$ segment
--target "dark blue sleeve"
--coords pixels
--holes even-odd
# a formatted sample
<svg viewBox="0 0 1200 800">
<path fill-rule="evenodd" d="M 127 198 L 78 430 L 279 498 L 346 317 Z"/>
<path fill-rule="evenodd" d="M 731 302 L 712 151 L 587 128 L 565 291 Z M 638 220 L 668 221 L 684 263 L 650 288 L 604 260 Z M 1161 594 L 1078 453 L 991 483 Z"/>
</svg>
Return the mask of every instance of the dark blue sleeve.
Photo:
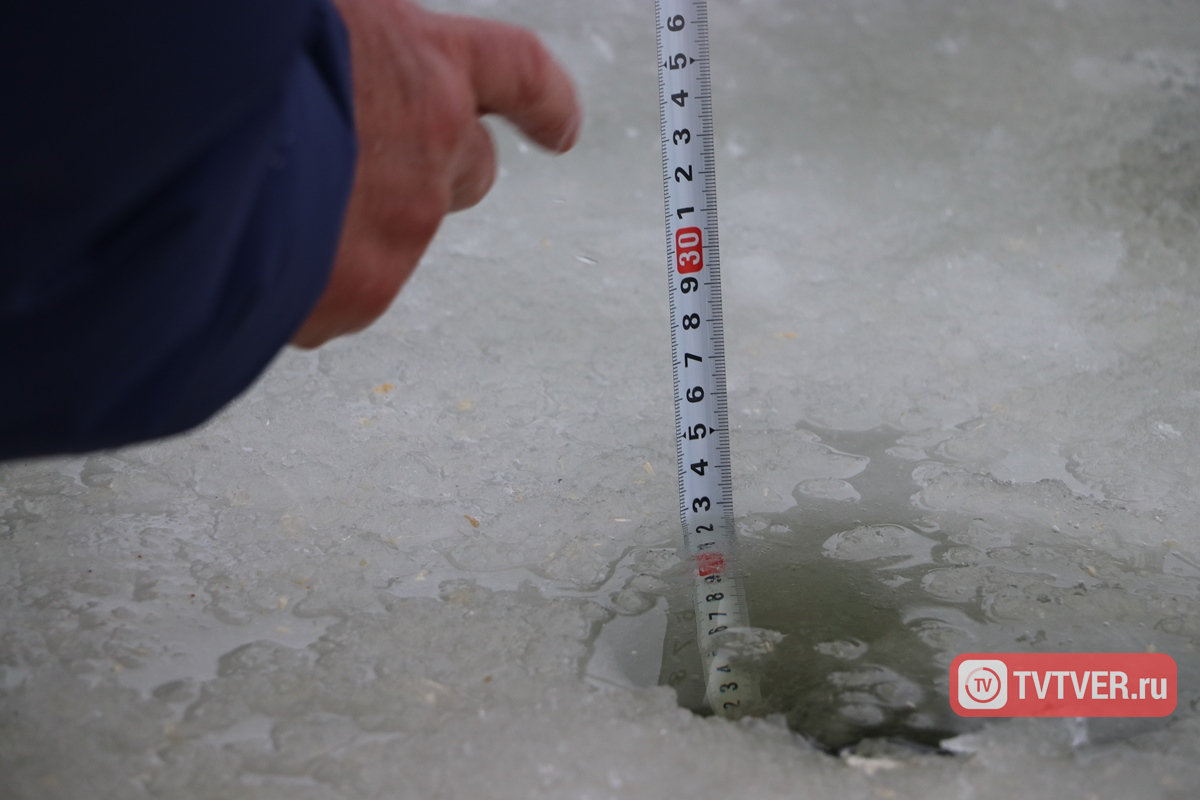
<svg viewBox="0 0 1200 800">
<path fill-rule="evenodd" d="M 354 171 L 355 149 L 346 32 L 328 0 L 67 0 L 8 0 L 0 5 L 0 459 L 105 448 L 177 433 L 203 422 L 252 383 L 305 319 L 328 280 Z"/>
</svg>

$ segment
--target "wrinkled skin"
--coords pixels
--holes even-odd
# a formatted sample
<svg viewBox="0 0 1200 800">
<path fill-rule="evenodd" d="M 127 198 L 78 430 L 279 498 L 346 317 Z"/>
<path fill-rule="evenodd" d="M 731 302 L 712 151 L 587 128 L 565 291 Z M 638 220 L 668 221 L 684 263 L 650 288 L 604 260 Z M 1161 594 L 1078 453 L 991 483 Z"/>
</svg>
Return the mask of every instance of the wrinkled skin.
<svg viewBox="0 0 1200 800">
<path fill-rule="evenodd" d="M 430 12 L 407 0 L 334 0 L 349 30 L 359 157 L 332 276 L 322 296 L 292 340 L 295 345 L 312 348 L 340 335 L 363 329 L 386 310 L 416 266 L 445 214 L 476 205 L 493 185 L 497 154 L 481 116 L 495 113 L 508 119 L 536 144 L 558 153 L 572 148 L 581 124 L 581 113 L 570 78 L 530 31 L 497 22 Z"/>
</svg>

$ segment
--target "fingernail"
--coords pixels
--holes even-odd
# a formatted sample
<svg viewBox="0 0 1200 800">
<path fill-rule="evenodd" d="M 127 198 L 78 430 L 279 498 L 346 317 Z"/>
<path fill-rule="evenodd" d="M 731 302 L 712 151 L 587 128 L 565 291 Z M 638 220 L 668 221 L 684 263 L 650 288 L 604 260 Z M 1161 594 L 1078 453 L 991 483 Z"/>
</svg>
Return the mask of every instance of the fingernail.
<svg viewBox="0 0 1200 800">
<path fill-rule="evenodd" d="M 571 126 L 557 144 L 556 151 L 561 153 L 569 150 L 574 144 L 579 134 L 582 124 L 582 115 L 577 115 Z"/>
</svg>

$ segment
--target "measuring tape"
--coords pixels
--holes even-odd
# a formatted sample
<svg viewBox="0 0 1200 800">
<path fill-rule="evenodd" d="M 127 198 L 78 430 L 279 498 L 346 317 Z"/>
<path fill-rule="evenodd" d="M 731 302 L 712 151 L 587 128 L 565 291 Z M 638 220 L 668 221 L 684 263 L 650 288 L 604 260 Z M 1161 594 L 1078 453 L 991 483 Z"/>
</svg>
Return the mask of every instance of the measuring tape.
<svg viewBox="0 0 1200 800">
<path fill-rule="evenodd" d="M 706 678 L 708 704 L 716 714 L 738 717 L 758 702 L 758 685 L 734 660 L 737 631 L 750 627 L 741 578 L 733 572 L 735 540 L 725 375 L 707 9 L 705 0 L 656 0 L 660 117 L 667 245 L 680 509 L 686 551 L 694 568 L 694 601 L 699 649 Z"/>
</svg>

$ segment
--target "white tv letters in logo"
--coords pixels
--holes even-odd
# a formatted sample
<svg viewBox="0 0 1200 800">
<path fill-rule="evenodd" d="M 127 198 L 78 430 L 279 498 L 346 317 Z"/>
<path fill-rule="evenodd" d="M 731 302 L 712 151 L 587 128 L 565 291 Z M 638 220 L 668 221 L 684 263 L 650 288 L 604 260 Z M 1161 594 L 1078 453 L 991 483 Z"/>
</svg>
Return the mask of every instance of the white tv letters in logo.
<svg viewBox="0 0 1200 800">
<path fill-rule="evenodd" d="M 989 660 L 965 660 L 958 666 L 958 702 L 964 709 L 1000 709 L 1007 703 L 1007 692 L 1008 670 L 1004 661 L 991 659 Z"/>
</svg>

